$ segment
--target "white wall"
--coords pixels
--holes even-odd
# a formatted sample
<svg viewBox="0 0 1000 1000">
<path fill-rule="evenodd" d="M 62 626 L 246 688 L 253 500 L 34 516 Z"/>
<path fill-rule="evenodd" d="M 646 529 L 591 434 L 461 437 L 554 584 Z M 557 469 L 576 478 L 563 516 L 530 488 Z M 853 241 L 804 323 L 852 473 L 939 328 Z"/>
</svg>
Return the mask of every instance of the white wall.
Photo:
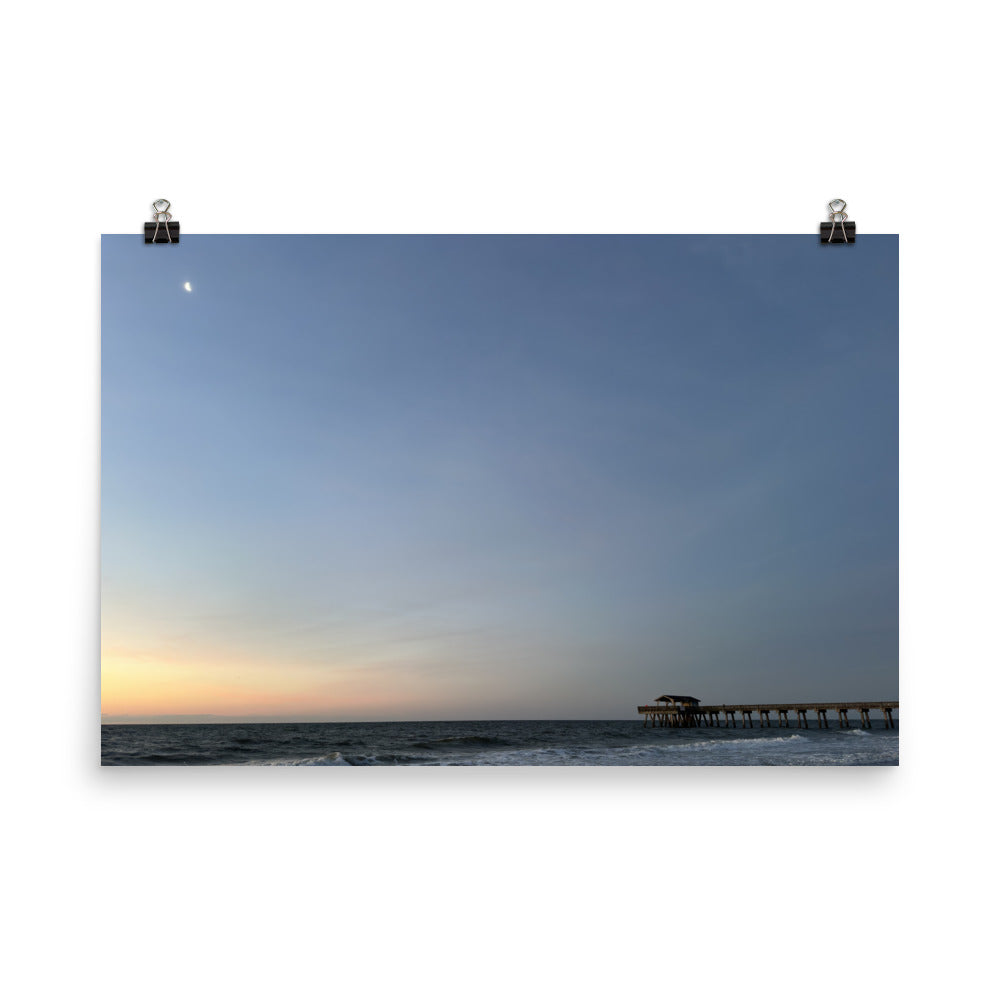
<svg viewBox="0 0 1000 1000">
<path fill-rule="evenodd" d="M 2 510 L 6 849 L 14 996 L 65 997 L 93 987 L 106 997 L 351 996 L 603 997 L 656 990 L 649 967 L 676 957 L 671 994 L 758 996 L 793 986 L 821 998 L 872 985 L 884 995 L 971 995 L 986 965 L 979 917 L 990 732 L 973 711 L 948 715 L 933 688 L 988 698 L 995 687 L 996 651 L 987 626 L 995 605 L 995 308 L 988 309 L 995 177 L 985 145 L 995 116 L 983 96 L 993 55 L 980 4 L 837 3 L 443 2 L 22 4 L 5 14 L 3 175 Z M 139 232 L 152 199 L 168 196 L 184 232 L 814 232 L 831 197 L 844 196 L 860 233 L 902 233 L 902 768 L 877 771 L 425 771 L 104 769 L 97 768 L 99 344 L 99 232 Z M 829 307 L 851 323 L 851 303 L 831 287 Z M 670 869 L 679 903 L 655 884 Z"/>
</svg>

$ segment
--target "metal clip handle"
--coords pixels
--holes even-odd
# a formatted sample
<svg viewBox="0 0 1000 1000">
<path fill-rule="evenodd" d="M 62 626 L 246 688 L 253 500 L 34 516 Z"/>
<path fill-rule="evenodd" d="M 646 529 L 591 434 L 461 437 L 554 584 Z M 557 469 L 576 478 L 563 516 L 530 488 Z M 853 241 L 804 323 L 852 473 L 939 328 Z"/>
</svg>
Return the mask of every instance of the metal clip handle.
<svg viewBox="0 0 1000 1000">
<path fill-rule="evenodd" d="M 831 210 L 829 217 L 832 224 L 830 234 L 827 243 L 832 241 L 838 221 L 841 226 L 844 242 L 848 241 L 846 230 L 844 223 L 849 218 L 845 210 L 848 204 L 842 199 L 833 199 L 828 206 Z"/>
</svg>

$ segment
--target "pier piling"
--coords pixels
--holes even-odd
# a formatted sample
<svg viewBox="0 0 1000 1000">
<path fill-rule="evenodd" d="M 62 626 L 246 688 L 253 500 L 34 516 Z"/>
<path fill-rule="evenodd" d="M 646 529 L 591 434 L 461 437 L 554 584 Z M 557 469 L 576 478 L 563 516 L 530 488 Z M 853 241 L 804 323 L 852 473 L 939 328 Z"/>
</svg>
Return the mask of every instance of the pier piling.
<svg viewBox="0 0 1000 1000">
<path fill-rule="evenodd" d="M 760 728 L 771 728 L 770 713 L 777 712 L 779 728 L 790 728 L 789 713 L 795 712 L 798 729 L 809 729 L 809 712 L 815 712 L 818 728 L 829 729 L 828 712 L 836 711 L 840 728 L 850 728 L 849 712 L 856 712 L 860 717 L 860 728 L 872 729 L 871 710 L 882 711 L 885 729 L 896 729 L 893 712 L 898 710 L 898 701 L 778 704 L 732 705 L 701 706 L 697 699 L 679 696 L 661 696 L 655 704 L 639 706 L 638 710 L 643 716 L 643 726 L 679 728 L 722 727 L 721 718 L 725 717 L 725 728 L 735 728 L 737 713 L 741 715 L 741 728 L 754 728 L 754 712 L 758 715 Z"/>
</svg>

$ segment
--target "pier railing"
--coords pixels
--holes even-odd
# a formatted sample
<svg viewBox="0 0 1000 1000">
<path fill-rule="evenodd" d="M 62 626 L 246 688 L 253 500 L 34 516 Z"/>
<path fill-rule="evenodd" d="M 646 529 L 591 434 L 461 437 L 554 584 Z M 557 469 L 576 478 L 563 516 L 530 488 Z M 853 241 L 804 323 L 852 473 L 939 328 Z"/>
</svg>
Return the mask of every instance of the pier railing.
<svg viewBox="0 0 1000 1000">
<path fill-rule="evenodd" d="M 786 703 L 692 706 L 658 704 L 638 706 L 638 712 L 644 716 L 644 725 L 662 726 L 679 728 L 724 727 L 736 726 L 736 717 L 740 716 L 741 728 L 753 728 L 753 715 L 757 714 L 760 727 L 771 727 L 771 714 L 776 716 L 776 726 L 787 728 L 791 726 L 789 715 L 795 714 L 797 728 L 809 728 L 809 713 L 813 713 L 818 728 L 829 728 L 827 713 L 836 713 L 840 728 L 850 728 L 849 712 L 860 716 L 860 728 L 871 728 L 871 712 L 882 712 L 885 728 L 895 728 L 893 712 L 898 712 L 899 701 L 878 701 L 846 702 Z"/>
</svg>

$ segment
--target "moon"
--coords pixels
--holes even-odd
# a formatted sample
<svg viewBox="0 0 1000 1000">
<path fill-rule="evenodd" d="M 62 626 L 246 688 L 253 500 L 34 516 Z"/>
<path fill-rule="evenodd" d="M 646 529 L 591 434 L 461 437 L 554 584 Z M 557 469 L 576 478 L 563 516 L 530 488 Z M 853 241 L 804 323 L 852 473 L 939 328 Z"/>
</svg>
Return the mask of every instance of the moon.
<svg viewBox="0 0 1000 1000">
<path fill-rule="evenodd" d="M 190 281 L 186 281 L 183 285 L 184 290 L 188 292 L 192 292 L 192 287 Z"/>
</svg>

